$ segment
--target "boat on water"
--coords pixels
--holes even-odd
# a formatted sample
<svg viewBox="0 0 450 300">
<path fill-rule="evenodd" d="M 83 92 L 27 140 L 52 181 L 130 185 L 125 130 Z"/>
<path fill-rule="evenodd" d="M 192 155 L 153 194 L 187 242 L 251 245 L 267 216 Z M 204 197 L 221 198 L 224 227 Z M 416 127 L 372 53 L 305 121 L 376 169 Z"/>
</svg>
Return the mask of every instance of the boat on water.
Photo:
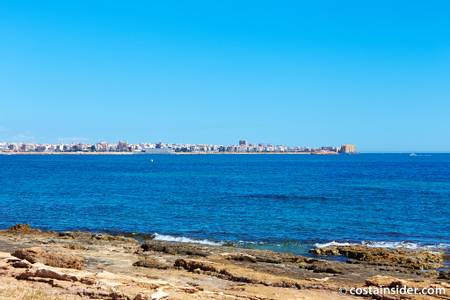
<svg viewBox="0 0 450 300">
<path fill-rule="evenodd" d="M 409 155 L 410 157 L 414 157 L 418 155 L 415 153 L 410 153 Z"/>
</svg>

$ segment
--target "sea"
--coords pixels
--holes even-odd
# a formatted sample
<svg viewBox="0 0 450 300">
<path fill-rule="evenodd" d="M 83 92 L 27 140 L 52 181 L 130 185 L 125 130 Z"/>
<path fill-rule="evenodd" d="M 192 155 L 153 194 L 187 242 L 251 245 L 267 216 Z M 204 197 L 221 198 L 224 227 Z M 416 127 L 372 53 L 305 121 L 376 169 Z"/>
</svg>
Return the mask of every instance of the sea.
<svg viewBox="0 0 450 300">
<path fill-rule="evenodd" d="M 312 155 L 52 155 L 0 155 L 0 228 L 6 228 L 17 223 L 28 223 L 37 228 L 60 231 L 73 230 L 133 234 L 137 236 L 153 234 L 156 239 L 209 244 L 230 244 L 246 247 L 304 254 L 313 247 L 337 244 L 365 244 L 369 246 L 424 248 L 450 250 L 450 154 L 400 154 Z"/>
</svg>

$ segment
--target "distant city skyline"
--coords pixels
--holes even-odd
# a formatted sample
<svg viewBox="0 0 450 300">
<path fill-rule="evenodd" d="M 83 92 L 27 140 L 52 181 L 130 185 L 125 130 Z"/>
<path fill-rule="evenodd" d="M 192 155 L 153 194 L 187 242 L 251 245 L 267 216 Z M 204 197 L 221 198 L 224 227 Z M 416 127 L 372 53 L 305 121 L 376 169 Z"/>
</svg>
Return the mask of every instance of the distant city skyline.
<svg viewBox="0 0 450 300">
<path fill-rule="evenodd" d="M 33 142 L 38 143 L 116 141 L 123 139 L 133 143 L 147 140 L 180 143 L 232 144 L 241 138 L 264 143 L 318 147 L 324 145 L 356 144 L 360 152 L 450 152 L 450 17 L 450 1 L 379 1 L 373 2 L 349 1 L 231 1 L 223 2 L 201 1 L 171 1 L 157 2 L 135 1 L 25 1 L 0 2 L 0 141 Z"/>
<path fill-rule="evenodd" d="M 81 154 L 120 153 L 126 153 L 139 154 L 143 153 L 158 154 L 164 154 L 203 153 L 209 154 L 244 153 L 284 153 L 307 154 L 337 154 L 341 153 L 348 154 L 357 154 L 356 145 L 350 144 L 343 144 L 339 146 L 325 146 L 317 147 L 267 144 L 259 143 L 252 143 L 242 139 L 234 144 L 195 144 L 191 143 L 187 144 L 168 143 L 160 142 L 155 143 L 149 142 L 132 143 L 122 140 L 115 143 L 111 143 L 106 141 L 99 141 L 95 143 L 38 143 L 26 143 L 0 142 L 0 154 L 12 154 L 33 153 L 40 154 L 77 153 Z"/>
<path fill-rule="evenodd" d="M 21 140 L 14 140 L 0 139 L 0 144 L 37 144 L 42 145 L 49 144 L 47 145 L 66 144 L 70 145 L 81 144 L 88 144 L 107 143 L 114 144 L 123 141 L 132 144 L 155 144 L 160 143 L 164 144 L 181 145 L 233 145 L 237 144 L 236 141 L 232 142 L 219 142 L 215 143 L 201 142 L 177 142 L 164 139 L 157 140 L 148 138 L 140 141 L 133 141 L 123 138 L 119 138 L 115 140 L 111 139 L 98 139 L 78 138 L 74 137 L 70 138 L 59 138 L 55 141 L 38 141 L 35 137 L 29 136 L 25 136 L 25 138 Z M 301 142 L 288 144 L 286 143 L 275 143 L 268 141 L 260 142 L 262 141 L 249 141 L 250 144 L 255 145 L 261 144 L 264 145 L 272 145 L 277 146 L 281 145 L 287 147 L 302 147 L 316 149 L 323 147 L 338 147 L 335 145 L 342 145 L 351 144 L 347 142 L 331 144 L 326 142 L 321 144 L 309 145 Z M 417 152 L 428 153 L 448 153 L 449 151 L 426 151 L 404 150 L 395 150 L 391 151 L 385 150 L 374 151 L 366 150 L 361 151 L 358 145 L 358 153 L 413 153 Z"/>
</svg>

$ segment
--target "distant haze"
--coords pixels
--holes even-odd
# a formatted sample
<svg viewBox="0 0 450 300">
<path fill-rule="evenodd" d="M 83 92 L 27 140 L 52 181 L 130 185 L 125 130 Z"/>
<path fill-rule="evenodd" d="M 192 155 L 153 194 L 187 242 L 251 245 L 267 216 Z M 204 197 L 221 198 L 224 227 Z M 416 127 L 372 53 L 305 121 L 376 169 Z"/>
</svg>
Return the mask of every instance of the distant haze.
<svg viewBox="0 0 450 300">
<path fill-rule="evenodd" d="M 77 141 L 86 142 L 126 140 L 130 142 L 155 141 L 184 143 L 236 144 L 239 139 L 246 139 L 250 142 L 310 146 L 356 144 L 359 151 L 389 152 L 398 151 L 421 152 L 450 152 L 450 1 L 229 1 L 1 1 L 0 9 L 0 141 L 64 142 Z"/>
</svg>

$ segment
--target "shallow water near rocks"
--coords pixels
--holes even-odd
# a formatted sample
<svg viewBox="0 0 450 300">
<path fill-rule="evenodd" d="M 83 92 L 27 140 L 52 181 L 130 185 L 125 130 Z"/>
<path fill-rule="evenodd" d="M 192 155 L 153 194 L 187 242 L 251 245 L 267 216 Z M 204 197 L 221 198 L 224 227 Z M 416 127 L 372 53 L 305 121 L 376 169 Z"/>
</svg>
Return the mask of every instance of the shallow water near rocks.
<svg viewBox="0 0 450 300">
<path fill-rule="evenodd" d="M 125 155 L 0 155 L 0 227 L 5 228 L 18 223 L 28 223 L 39 228 L 55 230 L 84 230 L 117 232 L 156 233 L 165 238 L 197 240 L 216 243 L 228 242 L 249 247 L 304 254 L 317 243 L 339 242 L 362 243 L 383 243 L 388 246 L 406 242 L 413 246 L 428 246 L 449 250 L 450 239 L 450 154 L 411 157 L 407 154 L 361 154 L 352 156 L 284 155 Z"/>
</svg>

